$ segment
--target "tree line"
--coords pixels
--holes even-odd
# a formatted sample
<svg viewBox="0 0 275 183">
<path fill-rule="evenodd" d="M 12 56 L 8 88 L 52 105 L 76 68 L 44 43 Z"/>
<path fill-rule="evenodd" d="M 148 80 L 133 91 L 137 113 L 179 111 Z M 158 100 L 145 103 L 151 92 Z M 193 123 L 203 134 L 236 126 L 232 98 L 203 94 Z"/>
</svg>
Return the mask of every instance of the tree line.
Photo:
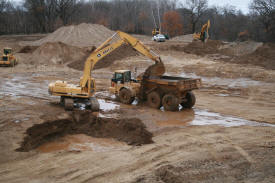
<svg viewBox="0 0 275 183">
<path fill-rule="evenodd" d="M 189 34 L 200 31 L 201 26 L 209 19 L 212 23 L 209 32 L 211 38 L 232 41 L 236 40 L 238 36 L 244 34 L 257 41 L 275 41 L 275 0 L 253 0 L 249 6 L 250 10 L 249 14 L 245 14 L 233 7 L 228 6 L 224 7 L 219 7 L 215 6 L 209 7 L 207 0 L 185 0 L 184 2 L 177 0 L 92 0 L 88 1 L 80 0 L 23 0 L 22 5 L 15 5 L 15 2 L 11 0 L 0 0 L 0 34 L 18 34 L 47 33 L 52 32 L 62 26 L 83 23 L 92 23 L 101 24 L 113 30 L 121 30 L 129 33 L 142 34 L 151 34 L 152 29 L 158 27 L 171 37 L 183 34 Z"/>
</svg>

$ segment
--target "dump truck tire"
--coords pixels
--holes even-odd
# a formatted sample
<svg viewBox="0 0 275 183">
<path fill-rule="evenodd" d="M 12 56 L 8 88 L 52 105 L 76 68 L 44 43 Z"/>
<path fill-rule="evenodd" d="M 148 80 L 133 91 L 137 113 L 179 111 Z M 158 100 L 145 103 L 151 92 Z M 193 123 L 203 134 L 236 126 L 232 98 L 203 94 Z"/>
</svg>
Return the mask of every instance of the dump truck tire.
<svg viewBox="0 0 275 183">
<path fill-rule="evenodd" d="M 73 99 L 69 98 L 65 98 L 64 103 L 65 101 L 64 106 L 65 110 L 72 111 L 74 107 L 74 103 Z"/>
<path fill-rule="evenodd" d="M 178 110 L 179 105 L 179 101 L 178 97 L 174 96 L 176 95 L 171 94 L 167 94 L 163 97 L 162 102 L 163 106 L 166 111 L 174 111 Z"/>
<path fill-rule="evenodd" d="M 123 88 L 119 93 L 119 98 L 120 102 L 124 103 L 125 104 L 132 104 L 133 100 L 134 102 L 134 97 L 132 95 L 130 90 L 125 88 Z"/>
<path fill-rule="evenodd" d="M 155 91 L 152 92 L 147 95 L 147 102 L 150 107 L 158 109 L 161 107 L 161 98 L 159 93 Z"/>
<path fill-rule="evenodd" d="M 191 108 L 195 105 L 196 101 L 195 94 L 194 96 L 193 92 L 189 91 L 191 92 L 187 92 L 186 97 L 186 101 L 181 103 L 182 107 L 187 108 Z"/>
</svg>

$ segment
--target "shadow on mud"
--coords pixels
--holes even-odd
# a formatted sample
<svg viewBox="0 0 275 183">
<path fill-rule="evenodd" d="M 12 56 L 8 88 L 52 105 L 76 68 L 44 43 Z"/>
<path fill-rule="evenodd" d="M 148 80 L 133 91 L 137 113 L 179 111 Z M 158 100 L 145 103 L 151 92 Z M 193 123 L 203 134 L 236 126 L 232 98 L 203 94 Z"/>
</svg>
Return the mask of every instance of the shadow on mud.
<svg viewBox="0 0 275 183">
<path fill-rule="evenodd" d="M 141 145 L 146 144 L 153 143 L 152 138 L 152 133 L 146 130 L 145 126 L 138 118 L 124 119 L 101 118 L 93 115 L 89 112 L 78 112 L 80 111 L 72 113 L 70 118 L 46 122 L 41 124 L 36 124 L 31 127 L 26 131 L 26 135 L 22 143 L 20 148 L 16 149 L 16 151 L 26 152 L 35 149 L 41 145 L 47 142 L 53 141 L 57 139 L 66 135 L 80 134 L 84 134 L 90 136 L 100 138 L 113 138 L 125 142 L 130 145 Z"/>
</svg>

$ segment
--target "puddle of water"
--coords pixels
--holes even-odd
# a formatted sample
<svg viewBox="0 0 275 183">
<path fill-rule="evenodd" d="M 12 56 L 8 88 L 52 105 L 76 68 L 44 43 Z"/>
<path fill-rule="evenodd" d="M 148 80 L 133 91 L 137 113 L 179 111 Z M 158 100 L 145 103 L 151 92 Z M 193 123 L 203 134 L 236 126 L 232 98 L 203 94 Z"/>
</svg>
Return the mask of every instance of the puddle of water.
<svg viewBox="0 0 275 183">
<path fill-rule="evenodd" d="M 275 127 L 275 125 L 267 123 L 265 123 L 254 121 L 246 120 L 238 117 L 222 115 L 218 113 L 210 112 L 206 110 L 193 109 L 189 110 L 183 109 L 182 111 L 174 112 L 172 113 L 168 111 L 163 111 L 164 116 L 163 114 L 162 120 L 156 122 L 157 126 L 162 127 L 167 127 L 171 126 L 182 127 L 190 125 L 217 125 L 226 127 L 243 126 L 264 126 Z"/>
<path fill-rule="evenodd" d="M 118 109 L 119 109 L 120 106 L 111 101 L 107 101 L 103 99 L 98 99 L 99 105 L 100 105 L 100 109 L 104 111 L 104 112 L 113 110 Z"/>
<path fill-rule="evenodd" d="M 158 126 L 162 127 L 177 126 L 185 126 L 187 123 L 183 121 L 179 120 L 168 120 L 164 121 L 158 121 L 156 122 Z"/>
<path fill-rule="evenodd" d="M 189 125 L 217 125 L 226 127 L 243 126 L 264 126 L 275 127 L 275 125 L 271 124 L 258 122 L 254 121 L 246 120 L 241 118 L 230 116 L 225 116 L 218 113 L 210 112 L 206 110 L 200 110 L 196 109 L 195 112 L 195 118 L 191 123 L 190 121 Z"/>
<path fill-rule="evenodd" d="M 75 135 L 68 135 L 62 138 L 57 141 L 45 143 L 37 148 L 38 151 L 43 153 L 47 153 L 61 151 L 84 151 L 103 152 L 121 149 L 127 147 L 126 143 L 120 142 L 113 139 L 107 138 L 95 138 L 82 134 L 79 134 Z"/>
<path fill-rule="evenodd" d="M 180 77 L 195 78 L 201 78 L 203 83 L 206 82 L 207 84 L 214 85 L 225 86 L 228 88 L 246 88 L 250 86 L 257 86 L 264 85 L 268 85 L 268 83 L 263 82 L 254 80 L 247 78 L 236 78 L 232 79 L 228 78 L 212 77 L 207 77 L 199 76 L 194 73 L 181 73 Z"/>
<path fill-rule="evenodd" d="M 38 83 L 32 80 L 32 75 L 26 74 L 15 74 L 14 73 L 13 78 L 4 78 L 4 79 L 0 81 L 0 85 L 3 86 L 0 90 L 0 95 L 5 95 L 15 97 L 27 96 L 36 97 L 48 97 L 48 85 L 47 81 L 42 81 L 38 82 Z"/>
<path fill-rule="evenodd" d="M 225 97 L 230 96 L 229 94 L 215 94 L 215 96 Z"/>
</svg>

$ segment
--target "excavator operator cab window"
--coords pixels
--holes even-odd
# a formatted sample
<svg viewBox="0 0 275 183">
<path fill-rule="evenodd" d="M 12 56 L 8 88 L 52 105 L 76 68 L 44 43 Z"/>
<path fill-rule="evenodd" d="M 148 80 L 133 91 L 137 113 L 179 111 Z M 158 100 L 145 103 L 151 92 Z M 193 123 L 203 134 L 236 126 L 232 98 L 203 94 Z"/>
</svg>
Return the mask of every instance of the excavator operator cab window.
<svg viewBox="0 0 275 183">
<path fill-rule="evenodd" d="M 6 55 L 11 54 L 12 50 L 11 52 L 11 49 L 4 49 L 4 54 Z"/>
</svg>

